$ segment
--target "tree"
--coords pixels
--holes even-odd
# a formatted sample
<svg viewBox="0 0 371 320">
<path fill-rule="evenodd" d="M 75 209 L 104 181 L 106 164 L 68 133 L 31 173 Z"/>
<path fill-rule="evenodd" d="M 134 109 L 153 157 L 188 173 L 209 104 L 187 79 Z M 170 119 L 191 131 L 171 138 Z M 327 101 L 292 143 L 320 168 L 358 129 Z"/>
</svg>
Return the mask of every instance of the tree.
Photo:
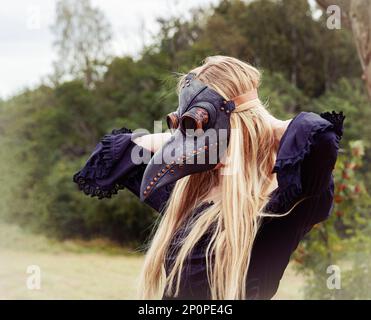
<svg viewBox="0 0 371 320">
<path fill-rule="evenodd" d="M 282 0 L 278 1 L 264 0 L 248 2 L 239 0 L 228 1 L 224 0 L 214 7 L 208 14 L 197 20 L 200 28 L 190 34 L 197 34 L 193 41 L 189 41 L 190 47 L 177 45 L 173 47 L 171 58 L 178 62 L 182 60 L 182 65 L 190 65 L 184 58 L 192 62 L 192 66 L 196 65 L 208 55 L 220 54 L 233 56 L 249 62 L 261 68 L 274 72 L 282 73 L 291 83 L 310 97 L 318 97 L 328 89 L 341 77 L 357 77 L 361 72 L 360 65 L 355 57 L 357 53 L 354 47 L 351 33 L 347 28 L 334 32 L 326 27 L 326 19 L 314 19 L 311 9 L 306 0 Z M 187 39 L 187 37 L 178 37 L 179 33 L 186 33 L 187 29 L 184 25 L 180 26 L 173 24 L 176 28 L 170 34 L 177 34 L 176 39 Z M 167 47 L 162 48 L 167 51 Z"/>
<path fill-rule="evenodd" d="M 341 14 L 342 22 L 351 29 L 353 35 L 357 50 L 363 73 L 362 77 L 366 84 L 367 91 L 370 99 L 371 99 L 371 2 L 368 0 L 317 0 L 318 5 L 324 9 L 325 9 L 331 5 L 338 5 L 341 9 Z"/>
<path fill-rule="evenodd" d="M 98 77 L 102 74 L 109 59 L 110 44 L 111 36 L 111 27 L 104 15 L 99 9 L 92 6 L 90 0 L 70 1 L 72 0 L 59 0 L 56 7 L 56 20 L 52 30 L 56 37 L 54 44 L 57 50 L 58 58 L 54 65 L 55 72 L 53 76 L 54 82 L 58 82 L 66 76 L 82 79 L 87 86 L 91 86 Z"/>
</svg>

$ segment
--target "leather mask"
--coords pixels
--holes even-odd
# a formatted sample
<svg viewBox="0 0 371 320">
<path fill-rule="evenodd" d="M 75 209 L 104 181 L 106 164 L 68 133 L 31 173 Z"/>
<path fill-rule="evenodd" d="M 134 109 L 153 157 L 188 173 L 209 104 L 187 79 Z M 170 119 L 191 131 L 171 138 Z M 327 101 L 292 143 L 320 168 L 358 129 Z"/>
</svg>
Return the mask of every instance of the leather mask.
<svg viewBox="0 0 371 320">
<path fill-rule="evenodd" d="M 179 93 L 179 105 L 177 111 L 168 115 L 167 119 L 168 127 L 174 131 L 170 139 L 152 157 L 144 173 L 141 185 L 140 197 L 143 202 L 150 195 L 156 197 L 156 191 L 188 175 L 214 169 L 220 161 L 227 149 L 230 135 L 230 115 L 237 105 L 257 97 L 256 90 L 228 101 L 223 98 L 220 94 L 195 78 L 195 74 L 190 73 L 185 77 L 185 82 Z"/>
</svg>

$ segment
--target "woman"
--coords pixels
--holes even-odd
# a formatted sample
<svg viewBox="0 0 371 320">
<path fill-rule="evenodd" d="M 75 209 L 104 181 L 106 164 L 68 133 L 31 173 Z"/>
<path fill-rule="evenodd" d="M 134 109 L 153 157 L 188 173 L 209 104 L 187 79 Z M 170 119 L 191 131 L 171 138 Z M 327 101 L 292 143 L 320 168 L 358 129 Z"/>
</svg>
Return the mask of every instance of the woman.
<svg viewBox="0 0 371 320">
<path fill-rule="evenodd" d="M 105 136 L 89 159 L 85 167 L 74 176 L 74 180 L 85 193 L 101 198 L 109 197 L 125 186 L 163 215 L 147 252 L 141 277 L 140 298 L 187 299 L 271 299 L 276 292 L 281 278 L 291 255 L 304 235 L 316 224 L 328 218 L 332 205 L 334 187 L 332 173 L 336 160 L 344 116 L 335 112 L 318 115 L 311 112 L 301 112 L 292 119 L 285 121 L 274 118 L 259 99 L 257 92 L 260 81 L 260 72 L 250 65 L 232 57 L 214 56 L 207 58 L 203 64 L 180 78 L 178 89 L 179 105 L 178 112 L 168 115 L 168 124 L 174 130 L 173 135 L 163 134 L 134 136 L 128 129 L 117 130 Z M 136 164 L 132 156 L 134 150 L 138 153 L 142 155 L 149 149 L 152 157 L 149 164 Z M 204 135 L 207 129 L 227 132 L 224 137 L 196 140 Z M 164 161 L 164 154 L 170 147 L 175 151 L 177 160 Z M 210 162 L 212 145 L 219 150 L 216 161 Z M 189 145 L 195 145 L 189 154 L 183 150 Z M 206 164 L 199 160 L 200 155 L 206 155 Z M 199 129 L 189 135 L 186 129 Z"/>
</svg>

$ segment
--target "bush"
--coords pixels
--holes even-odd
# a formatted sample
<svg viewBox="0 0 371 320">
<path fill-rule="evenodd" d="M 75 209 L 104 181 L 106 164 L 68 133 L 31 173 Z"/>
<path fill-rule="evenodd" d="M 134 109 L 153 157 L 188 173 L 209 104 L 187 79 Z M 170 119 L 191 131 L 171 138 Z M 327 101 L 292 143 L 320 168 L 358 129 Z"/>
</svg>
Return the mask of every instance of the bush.
<svg viewBox="0 0 371 320">
<path fill-rule="evenodd" d="M 345 153 L 341 154 L 335 167 L 335 184 L 334 205 L 331 216 L 328 221 L 314 226 L 314 230 L 309 233 L 294 255 L 298 270 L 309 276 L 305 290 L 305 297 L 309 299 L 361 299 L 369 296 L 370 290 L 370 274 L 371 260 L 370 213 L 371 201 L 363 183 L 359 171 L 361 167 L 364 153 L 362 141 L 351 141 Z M 327 288 L 328 275 L 326 271 L 330 265 L 336 265 L 340 267 L 341 275 L 341 290 Z"/>
</svg>

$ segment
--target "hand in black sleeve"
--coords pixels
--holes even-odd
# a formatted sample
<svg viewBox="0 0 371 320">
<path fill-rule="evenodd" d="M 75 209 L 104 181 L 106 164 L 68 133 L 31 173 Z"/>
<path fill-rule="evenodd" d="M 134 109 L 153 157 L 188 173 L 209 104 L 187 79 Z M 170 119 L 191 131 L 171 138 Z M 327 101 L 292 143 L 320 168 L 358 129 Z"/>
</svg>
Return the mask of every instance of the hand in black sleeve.
<svg viewBox="0 0 371 320">
<path fill-rule="evenodd" d="M 133 142 L 133 133 L 129 130 L 124 128 L 119 130 L 113 130 L 111 134 L 106 134 L 98 144 L 88 159 L 84 167 L 73 176 L 73 180 L 86 195 L 95 196 L 100 199 L 113 197 L 112 195 L 117 194 L 120 189 L 126 188 L 139 197 L 142 178 L 148 162 L 154 154 Z M 171 186 L 165 189 L 155 198 L 149 198 L 144 201 L 156 210 L 160 212 L 165 204 L 171 192 Z M 140 159 L 147 160 L 140 164 Z"/>
<path fill-rule="evenodd" d="M 333 171 L 337 159 L 339 146 L 340 137 L 332 130 L 330 130 L 318 134 L 315 138 L 315 143 L 312 147 L 312 149 L 305 159 L 302 164 L 302 180 L 303 196 L 307 196 L 309 197 L 307 201 L 318 202 L 322 194 L 330 189 L 333 197 L 333 189 L 334 185 L 333 176 Z M 310 226 L 328 218 L 328 213 L 319 211 L 313 213 L 307 222 Z"/>
</svg>

